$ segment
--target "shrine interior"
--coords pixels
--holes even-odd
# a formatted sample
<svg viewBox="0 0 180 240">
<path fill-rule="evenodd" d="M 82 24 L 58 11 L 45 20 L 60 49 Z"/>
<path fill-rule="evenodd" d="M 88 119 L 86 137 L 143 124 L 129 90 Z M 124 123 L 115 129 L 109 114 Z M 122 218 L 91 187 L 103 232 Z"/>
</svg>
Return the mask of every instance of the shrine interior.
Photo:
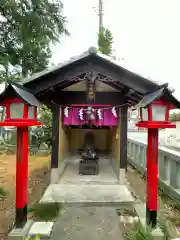
<svg viewBox="0 0 180 240">
<path fill-rule="evenodd" d="M 59 135 L 60 136 L 59 147 L 59 151 L 60 155 L 59 157 L 60 165 L 62 165 L 62 161 L 67 168 L 73 165 L 71 175 L 71 177 L 74 171 L 76 174 L 85 175 L 98 175 L 107 172 L 117 181 L 118 176 L 115 175 L 118 173 L 119 165 L 119 147 L 120 149 L 119 134 L 120 125 L 119 122 L 119 109 L 117 109 L 112 105 L 104 105 L 102 104 L 98 105 L 92 103 L 91 105 L 94 112 L 94 119 L 89 122 L 88 116 L 86 112 L 88 108 L 89 104 L 70 105 L 62 107 L 61 111 Z M 77 158 L 80 162 L 83 158 L 86 162 L 89 158 L 89 162 L 96 162 L 96 167 L 98 164 L 98 169 L 89 166 L 87 171 L 82 171 L 81 167 L 75 166 L 77 164 L 78 165 Z M 86 85 L 86 80 L 80 84 L 75 84 L 66 90 L 73 92 L 74 91 L 81 91 L 84 89 L 83 84 Z M 99 84 L 95 87 L 97 92 L 100 88 L 101 91 L 107 91 L 110 89 L 104 84 Z M 91 143 L 88 142 L 88 138 L 91 138 Z M 83 116 L 80 116 L 83 109 Z M 99 116 L 98 112 L 101 112 L 101 116 Z M 64 174 L 65 174 L 69 171 L 67 170 Z"/>
</svg>

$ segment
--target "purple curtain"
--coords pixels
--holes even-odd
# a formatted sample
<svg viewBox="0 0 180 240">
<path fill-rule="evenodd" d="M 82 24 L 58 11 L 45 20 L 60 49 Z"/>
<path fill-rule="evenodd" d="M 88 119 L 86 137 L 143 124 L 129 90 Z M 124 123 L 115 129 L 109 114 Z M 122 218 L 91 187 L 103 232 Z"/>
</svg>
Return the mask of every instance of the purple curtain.
<svg viewBox="0 0 180 240">
<path fill-rule="evenodd" d="M 95 113 L 96 119 L 92 121 L 92 124 L 96 126 L 114 126 L 118 125 L 119 118 L 114 116 L 112 113 L 112 108 L 107 109 L 101 110 L 102 116 L 102 120 L 99 120 L 98 115 L 96 110 Z M 66 125 L 75 125 L 75 126 L 87 124 L 88 122 L 86 115 L 85 113 L 84 116 L 84 120 L 81 120 L 79 116 L 79 110 L 81 109 L 73 109 L 69 108 L 68 111 L 68 117 L 66 117 L 63 113 L 63 124 Z M 98 110 L 98 109 L 99 108 L 95 109 Z M 117 114 L 118 116 L 118 113 Z"/>
</svg>

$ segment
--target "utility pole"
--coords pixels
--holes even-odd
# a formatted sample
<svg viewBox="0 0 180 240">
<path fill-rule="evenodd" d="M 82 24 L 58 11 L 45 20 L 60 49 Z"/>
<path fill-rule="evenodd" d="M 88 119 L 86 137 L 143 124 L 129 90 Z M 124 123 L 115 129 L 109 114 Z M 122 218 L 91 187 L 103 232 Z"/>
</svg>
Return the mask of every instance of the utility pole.
<svg viewBox="0 0 180 240">
<path fill-rule="evenodd" d="M 99 0 L 99 32 L 100 34 L 100 30 L 103 25 L 103 0 Z"/>
<path fill-rule="evenodd" d="M 103 0 L 98 0 L 98 6 L 92 8 L 95 9 L 96 12 L 99 18 L 98 34 L 99 36 L 101 28 L 103 25 Z M 99 39 L 98 40 L 99 42 Z"/>
</svg>

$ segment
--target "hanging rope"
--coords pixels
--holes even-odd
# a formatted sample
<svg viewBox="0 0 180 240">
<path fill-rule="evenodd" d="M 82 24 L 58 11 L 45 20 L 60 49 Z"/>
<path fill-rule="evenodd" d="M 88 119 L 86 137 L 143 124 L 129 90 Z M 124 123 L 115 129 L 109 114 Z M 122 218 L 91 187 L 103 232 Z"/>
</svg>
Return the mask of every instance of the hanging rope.
<svg viewBox="0 0 180 240">
<path fill-rule="evenodd" d="M 113 113 L 114 111 L 113 115 L 116 114 L 114 110 L 117 108 L 128 105 L 127 103 L 119 105 L 118 105 L 111 107 L 97 107 L 97 109 L 94 109 L 93 106 L 94 105 L 91 105 L 86 108 L 83 108 L 83 111 L 88 111 L 89 109 L 88 107 L 92 107 L 94 110 L 94 111 L 98 111 L 99 109 L 101 110 L 105 110 L 112 109 Z M 67 112 L 67 108 L 69 111 L 69 109 L 73 109 L 78 110 L 82 109 L 82 107 L 73 107 L 65 105 L 60 105 L 60 107 L 62 107 L 66 109 Z M 51 102 L 51 103 L 56 104 L 52 99 Z"/>
</svg>

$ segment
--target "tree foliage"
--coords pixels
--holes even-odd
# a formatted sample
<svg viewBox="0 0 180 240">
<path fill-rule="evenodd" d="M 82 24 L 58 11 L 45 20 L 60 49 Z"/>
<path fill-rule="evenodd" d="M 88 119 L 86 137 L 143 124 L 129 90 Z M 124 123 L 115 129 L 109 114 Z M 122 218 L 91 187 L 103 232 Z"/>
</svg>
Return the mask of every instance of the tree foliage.
<svg viewBox="0 0 180 240">
<path fill-rule="evenodd" d="M 42 105 L 39 110 L 39 119 L 43 124 L 43 125 L 36 127 L 33 128 L 32 133 L 32 134 L 36 136 L 38 141 L 38 146 L 40 146 L 40 144 L 44 142 L 45 143 L 50 147 L 52 144 L 52 113 L 50 108 L 45 105 Z"/>
<path fill-rule="evenodd" d="M 106 55 L 110 55 L 112 54 L 112 50 L 113 38 L 111 31 L 106 28 L 105 28 L 102 26 L 101 26 L 99 34 L 98 44 L 99 46 L 99 51 L 104 54 Z"/>
<path fill-rule="evenodd" d="M 53 43 L 59 42 L 61 34 L 69 34 L 66 28 L 66 18 L 62 15 L 63 5 L 60 0 L 1 0 L 0 3 L 0 73 L 0 82 L 8 80 L 19 80 L 32 74 L 43 70 L 48 67 L 51 56 L 50 44 Z M 51 111 L 43 105 L 40 111 L 41 120 L 45 124 L 35 130 L 38 137 L 38 142 L 46 142 L 50 146 L 51 138 L 51 128 L 52 124 L 51 115 Z"/>
<path fill-rule="evenodd" d="M 0 50 L 1 54 L 0 59 L 0 69 L 2 73 L 1 79 L 3 80 L 7 75 L 9 76 L 9 72 L 16 71 L 15 75 L 19 78 L 27 76 L 40 71 L 47 67 L 51 56 L 50 43 L 59 42 L 60 36 L 62 34 L 69 34 L 65 26 L 66 20 L 62 13 L 63 5 L 61 1 L 45 0 L 6 0 L 0 2 Z"/>
<path fill-rule="evenodd" d="M 180 112 L 178 113 L 174 113 L 170 114 L 170 121 L 180 121 Z"/>
</svg>

